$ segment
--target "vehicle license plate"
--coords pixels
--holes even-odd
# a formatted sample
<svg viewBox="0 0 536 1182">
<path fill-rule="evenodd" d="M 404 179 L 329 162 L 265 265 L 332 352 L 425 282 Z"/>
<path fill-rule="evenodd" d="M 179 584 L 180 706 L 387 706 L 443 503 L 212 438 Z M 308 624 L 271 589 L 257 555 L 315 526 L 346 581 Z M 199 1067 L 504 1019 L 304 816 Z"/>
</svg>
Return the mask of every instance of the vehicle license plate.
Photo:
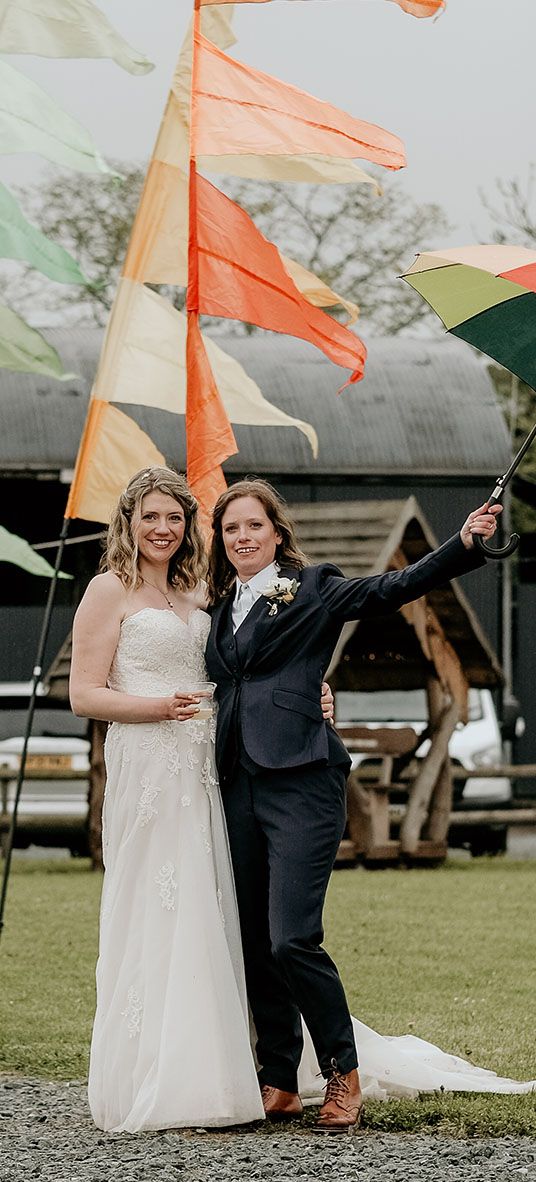
<svg viewBox="0 0 536 1182">
<path fill-rule="evenodd" d="M 61 753 L 57 754 L 51 753 L 44 753 L 40 754 L 27 754 L 26 769 L 33 771 L 55 772 L 54 771 L 71 769 L 72 765 L 72 758 L 70 754 L 66 753 Z"/>
</svg>

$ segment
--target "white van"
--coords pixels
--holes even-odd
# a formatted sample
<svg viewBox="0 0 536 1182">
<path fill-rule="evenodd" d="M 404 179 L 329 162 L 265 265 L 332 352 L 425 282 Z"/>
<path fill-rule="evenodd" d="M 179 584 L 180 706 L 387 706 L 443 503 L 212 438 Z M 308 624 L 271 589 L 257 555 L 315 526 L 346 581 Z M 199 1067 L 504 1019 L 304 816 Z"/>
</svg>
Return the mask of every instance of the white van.
<svg viewBox="0 0 536 1182">
<path fill-rule="evenodd" d="M 343 738 L 344 725 L 358 725 L 372 728 L 390 726 L 411 726 L 419 735 L 429 722 L 425 689 L 410 690 L 388 690 L 372 692 L 337 692 L 335 699 L 335 714 L 337 726 L 341 726 Z M 500 765 L 502 758 L 502 745 L 500 729 L 491 693 L 487 690 L 469 689 L 469 718 L 467 724 L 459 723 L 449 743 L 449 752 L 453 762 L 469 770 Z M 464 782 L 454 781 L 454 804 L 457 812 L 475 808 L 506 807 L 512 798 L 512 782 L 505 777 L 489 778 L 474 777 Z M 458 825 L 450 828 L 449 845 L 468 847 L 473 855 L 504 852 L 506 848 L 506 826 L 490 823 L 479 827 Z M 417 757 L 425 756 L 431 742 L 425 739 L 416 752 Z M 370 757 L 362 753 L 351 757 L 354 768 Z"/>
</svg>

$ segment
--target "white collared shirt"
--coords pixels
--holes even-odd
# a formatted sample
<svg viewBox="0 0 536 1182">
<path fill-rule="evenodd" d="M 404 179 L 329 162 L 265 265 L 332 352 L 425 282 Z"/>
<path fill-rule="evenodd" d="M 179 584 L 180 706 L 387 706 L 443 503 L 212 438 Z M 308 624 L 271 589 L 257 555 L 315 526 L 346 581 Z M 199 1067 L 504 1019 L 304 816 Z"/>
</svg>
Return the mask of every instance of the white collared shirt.
<svg viewBox="0 0 536 1182">
<path fill-rule="evenodd" d="M 255 574 L 247 583 L 242 583 L 240 579 L 236 576 L 235 595 L 232 608 L 232 618 L 233 629 L 235 633 L 254 605 L 271 582 L 278 577 L 279 567 L 277 563 L 273 562 Z M 251 594 L 242 595 L 242 590 L 246 586 Z"/>
</svg>

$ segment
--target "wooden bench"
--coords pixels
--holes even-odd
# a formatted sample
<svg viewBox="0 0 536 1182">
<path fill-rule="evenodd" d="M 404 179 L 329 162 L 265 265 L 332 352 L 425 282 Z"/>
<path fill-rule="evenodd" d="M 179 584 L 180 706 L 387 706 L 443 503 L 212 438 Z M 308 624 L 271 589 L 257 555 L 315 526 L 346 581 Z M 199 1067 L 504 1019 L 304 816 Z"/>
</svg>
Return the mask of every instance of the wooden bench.
<svg viewBox="0 0 536 1182">
<path fill-rule="evenodd" d="M 347 836 L 341 844 L 337 864 L 352 863 L 358 858 L 368 866 L 380 866 L 398 862 L 400 858 L 400 842 L 391 838 L 391 824 L 390 791 L 396 788 L 410 790 L 411 784 L 400 784 L 397 779 L 400 760 L 405 768 L 411 764 L 413 755 L 423 740 L 412 727 L 390 727 L 338 726 L 338 732 L 350 753 L 367 757 L 350 775 L 348 782 L 348 801 Z M 420 840 L 413 856 L 422 864 L 435 864 L 444 860 L 447 850 L 446 843 Z M 366 779 L 366 768 L 370 760 L 370 780 Z"/>
</svg>

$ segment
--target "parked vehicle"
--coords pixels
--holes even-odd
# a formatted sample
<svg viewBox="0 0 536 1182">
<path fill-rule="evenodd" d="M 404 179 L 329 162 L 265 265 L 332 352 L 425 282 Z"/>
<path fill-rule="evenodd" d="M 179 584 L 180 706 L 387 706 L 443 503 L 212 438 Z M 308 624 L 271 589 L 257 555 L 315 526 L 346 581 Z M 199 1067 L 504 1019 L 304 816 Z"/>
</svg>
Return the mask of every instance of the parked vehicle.
<svg viewBox="0 0 536 1182">
<path fill-rule="evenodd" d="M 87 838 L 89 743 L 82 735 L 86 728 L 65 709 L 43 708 L 43 699 L 40 695 L 34 718 L 33 732 L 28 745 L 26 769 L 43 774 L 43 778 L 24 779 L 18 810 L 14 846 L 22 850 L 33 843 L 42 846 L 68 848 L 73 855 L 87 855 Z M 12 816 L 27 711 L 27 687 L 0 686 L 0 733 L 5 736 L 0 741 L 0 769 L 10 776 L 0 780 L 1 814 Z M 60 772 L 62 777 L 55 777 L 54 772 Z"/>
<path fill-rule="evenodd" d="M 429 722 L 425 690 L 386 690 L 371 693 L 337 692 L 335 702 L 336 721 L 344 737 L 344 725 L 357 725 L 369 728 L 411 726 L 419 736 Z M 487 690 L 470 689 L 469 694 L 469 718 L 467 724 L 459 723 L 448 746 L 452 762 L 468 770 L 500 765 L 502 758 L 501 733 L 491 693 Z M 482 778 L 476 777 L 465 781 L 454 781 L 454 806 L 457 812 L 508 806 L 512 799 L 512 783 L 505 777 Z M 477 827 L 460 824 L 451 827 L 448 840 L 451 846 L 468 848 L 474 856 L 504 852 L 506 848 L 507 826 L 490 822 Z M 391 793 L 393 828 L 399 819 L 407 793 Z M 371 761 L 371 756 L 357 754 L 352 757 L 352 767 Z M 417 758 L 425 756 L 431 742 L 426 738 L 416 752 Z"/>
</svg>

